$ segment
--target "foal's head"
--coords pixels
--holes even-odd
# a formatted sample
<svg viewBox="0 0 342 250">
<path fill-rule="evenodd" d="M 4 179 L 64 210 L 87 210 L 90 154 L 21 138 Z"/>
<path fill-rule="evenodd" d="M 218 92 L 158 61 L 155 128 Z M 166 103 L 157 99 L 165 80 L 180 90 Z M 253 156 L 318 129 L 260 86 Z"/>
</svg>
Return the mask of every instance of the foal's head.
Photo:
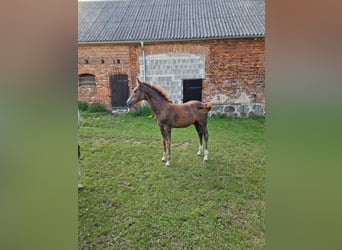
<svg viewBox="0 0 342 250">
<path fill-rule="evenodd" d="M 137 80 L 138 84 L 137 85 L 132 91 L 127 101 L 127 105 L 130 106 L 142 100 L 147 100 L 148 102 L 152 99 L 157 100 L 160 102 L 172 103 L 172 101 L 167 91 L 163 88 L 159 86 L 155 86 L 148 83 L 142 82 L 138 79 Z"/>
<path fill-rule="evenodd" d="M 144 94 L 142 83 L 141 83 L 138 78 L 138 83 L 136 87 L 133 89 L 127 101 L 127 105 L 129 106 L 133 105 L 138 102 L 145 99 L 145 92 Z"/>
</svg>

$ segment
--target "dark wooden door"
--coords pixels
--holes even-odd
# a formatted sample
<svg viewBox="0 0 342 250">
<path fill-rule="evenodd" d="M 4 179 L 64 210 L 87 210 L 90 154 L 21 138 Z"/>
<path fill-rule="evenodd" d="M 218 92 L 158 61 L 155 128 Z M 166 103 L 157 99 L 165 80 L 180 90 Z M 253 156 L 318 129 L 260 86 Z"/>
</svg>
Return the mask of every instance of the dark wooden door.
<svg viewBox="0 0 342 250">
<path fill-rule="evenodd" d="M 128 75 L 124 74 L 115 74 L 117 75 L 112 75 L 111 74 L 110 79 L 111 97 L 112 107 L 125 107 L 127 106 L 126 102 L 129 96 L 128 81 Z"/>
<path fill-rule="evenodd" d="M 202 101 L 202 79 L 193 79 L 189 80 L 183 80 L 183 103 L 184 103 L 190 100 L 197 100 Z"/>
</svg>

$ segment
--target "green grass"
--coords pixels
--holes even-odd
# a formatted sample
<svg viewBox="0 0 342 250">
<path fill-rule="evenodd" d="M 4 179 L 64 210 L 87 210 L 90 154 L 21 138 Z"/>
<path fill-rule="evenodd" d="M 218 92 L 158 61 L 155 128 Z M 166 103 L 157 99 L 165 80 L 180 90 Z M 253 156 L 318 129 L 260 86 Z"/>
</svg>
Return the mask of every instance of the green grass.
<svg viewBox="0 0 342 250">
<path fill-rule="evenodd" d="M 162 148 L 160 131 L 154 119 L 147 117 L 134 117 L 130 115 L 114 115 L 106 113 L 93 113 L 81 112 L 80 142 L 82 154 L 80 164 L 82 175 L 81 181 L 84 187 L 79 193 L 79 249 L 265 249 L 265 161 L 264 118 L 208 118 L 209 144 L 209 161 L 205 164 L 202 157 L 196 155 L 198 147 L 198 138 L 194 126 L 183 129 L 172 129 L 172 160 L 171 167 L 167 168 L 161 160 Z"/>
</svg>

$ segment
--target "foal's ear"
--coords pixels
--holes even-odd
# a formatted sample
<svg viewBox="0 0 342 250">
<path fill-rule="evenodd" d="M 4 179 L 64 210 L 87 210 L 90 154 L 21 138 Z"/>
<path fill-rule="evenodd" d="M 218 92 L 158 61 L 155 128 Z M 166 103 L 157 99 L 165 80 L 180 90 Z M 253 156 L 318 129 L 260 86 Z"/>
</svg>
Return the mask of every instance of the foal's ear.
<svg viewBox="0 0 342 250">
<path fill-rule="evenodd" d="M 138 77 L 137 79 L 138 85 L 140 85 L 142 83 L 139 79 Z"/>
</svg>

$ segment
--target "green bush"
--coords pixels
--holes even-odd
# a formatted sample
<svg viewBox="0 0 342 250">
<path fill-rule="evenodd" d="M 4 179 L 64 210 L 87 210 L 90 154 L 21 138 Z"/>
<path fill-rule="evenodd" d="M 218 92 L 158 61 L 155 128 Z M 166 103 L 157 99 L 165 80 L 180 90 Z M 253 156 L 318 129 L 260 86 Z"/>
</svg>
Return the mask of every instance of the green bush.
<svg viewBox="0 0 342 250">
<path fill-rule="evenodd" d="M 215 113 L 217 114 L 213 114 L 212 117 L 212 118 L 223 119 L 232 118 L 230 117 L 225 113 Z"/>
<path fill-rule="evenodd" d="M 135 116 L 153 116 L 154 113 L 153 112 L 150 106 L 148 105 L 144 105 L 139 107 L 134 111 L 129 113 L 130 115 Z"/>
<path fill-rule="evenodd" d="M 100 103 L 93 103 L 89 105 L 87 110 L 90 112 L 107 112 L 107 110 L 105 106 L 106 105 L 104 105 Z"/>
<path fill-rule="evenodd" d="M 89 104 L 86 102 L 82 101 L 78 101 L 78 109 L 81 111 L 86 111 L 88 108 Z"/>
</svg>

